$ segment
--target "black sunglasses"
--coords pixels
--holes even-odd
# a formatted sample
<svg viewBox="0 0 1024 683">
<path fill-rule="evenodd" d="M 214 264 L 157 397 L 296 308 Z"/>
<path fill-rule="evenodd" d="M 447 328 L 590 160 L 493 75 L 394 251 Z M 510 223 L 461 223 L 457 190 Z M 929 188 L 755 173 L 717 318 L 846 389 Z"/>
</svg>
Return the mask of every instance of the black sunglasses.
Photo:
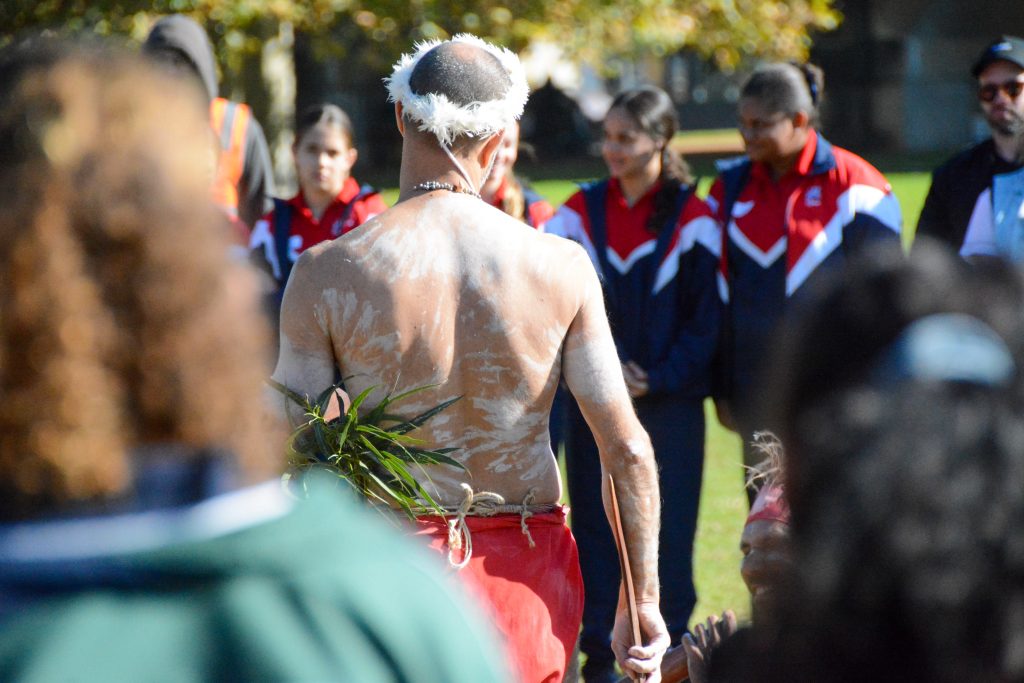
<svg viewBox="0 0 1024 683">
<path fill-rule="evenodd" d="M 993 102 L 1001 91 L 1007 95 L 1009 99 L 1016 99 L 1024 90 L 1024 82 L 1017 80 L 1010 80 L 999 84 L 991 83 L 983 85 L 979 87 L 978 94 L 979 99 L 984 102 L 989 103 Z"/>
</svg>

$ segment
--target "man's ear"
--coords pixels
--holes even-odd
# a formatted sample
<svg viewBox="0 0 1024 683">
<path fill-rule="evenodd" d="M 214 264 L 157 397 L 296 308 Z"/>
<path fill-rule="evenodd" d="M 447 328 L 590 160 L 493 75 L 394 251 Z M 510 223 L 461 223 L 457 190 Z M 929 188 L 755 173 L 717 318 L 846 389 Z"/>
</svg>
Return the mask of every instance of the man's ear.
<svg viewBox="0 0 1024 683">
<path fill-rule="evenodd" d="M 794 128 L 805 128 L 809 126 L 810 120 L 808 113 L 803 111 L 800 111 L 793 115 L 793 120 Z"/>
<path fill-rule="evenodd" d="M 396 125 L 401 136 L 404 137 L 405 135 L 405 123 L 403 115 L 403 108 L 401 102 L 396 102 L 395 109 Z"/>
<path fill-rule="evenodd" d="M 488 138 L 479 149 L 477 160 L 481 169 L 489 169 L 496 153 L 501 144 L 504 135 L 504 131 L 499 131 Z"/>
</svg>

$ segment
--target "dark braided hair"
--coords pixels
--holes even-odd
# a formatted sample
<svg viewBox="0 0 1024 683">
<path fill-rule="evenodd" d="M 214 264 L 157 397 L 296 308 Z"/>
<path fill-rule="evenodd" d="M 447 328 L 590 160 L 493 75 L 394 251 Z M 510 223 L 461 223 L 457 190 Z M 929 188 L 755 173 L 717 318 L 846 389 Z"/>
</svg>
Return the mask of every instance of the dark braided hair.
<svg viewBox="0 0 1024 683">
<path fill-rule="evenodd" d="M 663 184 L 654 199 L 654 209 L 646 227 L 651 232 L 657 234 L 671 219 L 681 184 L 690 185 L 694 180 L 687 164 L 680 154 L 673 149 L 670 144 L 678 128 L 678 120 L 674 104 L 666 92 L 654 86 L 646 85 L 622 92 L 613 100 L 610 110 L 619 109 L 625 111 L 638 126 L 662 147 L 660 180 Z"/>
</svg>

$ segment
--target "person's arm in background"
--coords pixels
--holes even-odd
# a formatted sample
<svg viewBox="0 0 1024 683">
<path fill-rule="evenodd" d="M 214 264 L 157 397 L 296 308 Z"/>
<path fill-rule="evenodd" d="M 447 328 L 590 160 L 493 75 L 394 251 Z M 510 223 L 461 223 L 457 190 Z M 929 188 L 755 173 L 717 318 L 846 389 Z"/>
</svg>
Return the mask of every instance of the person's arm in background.
<svg viewBox="0 0 1024 683">
<path fill-rule="evenodd" d="M 713 401 L 718 422 L 725 428 L 738 433 L 738 425 L 733 411 L 732 394 L 731 360 L 728 356 L 732 348 L 731 332 L 732 332 L 728 297 L 730 293 L 725 267 L 727 265 L 725 257 L 728 241 L 727 229 L 729 220 L 724 216 L 725 183 L 720 176 L 714 182 L 709 191 L 706 202 L 719 227 L 721 239 L 719 250 L 720 260 L 715 275 L 715 284 L 718 295 L 719 327 L 715 349 L 712 355 L 710 373 L 710 394 Z"/>
<path fill-rule="evenodd" d="M 541 231 L 545 231 L 545 227 L 547 223 L 555 215 L 555 209 L 546 200 L 538 199 L 529 203 L 526 208 L 526 214 L 527 223 Z"/>
<path fill-rule="evenodd" d="M 902 224 L 902 215 L 899 203 L 888 182 L 872 168 L 877 177 L 868 181 L 860 182 L 846 192 L 853 216 L 843 228 L 841 248 L 847 255 L 851 255 L 864 248 L 867 244 L 882 241 L 889 241 L 896 247 L 902 248 L 901 236 Z"/>
<path fill-rule="evenodd" d="M 250 253 L 250 263 L 258 270 L 269 275 L 276 285 L 280 279 L 282 271 L 277 252 L 275 241 L 275 212 L 271 211 L 252 224 L 248 246 Z"/>
<path fill-rule="evenodd" d="M 603 483 L 609 473 L 615 478 L 623 531 L 623 541 L 628 549 L 643 641 L 643 646 L 631 646 L 631 626 L 625 603 L 621 599 L 612 636 L 612 648 L 623 670 L 654 675 L 649 680 L 656 683 L 661 659 L 669 643 L 669 636 L 659 608 L 660 593 L 658 581 L 658 539 L 660 523 L 660 497 L 657 471 L 650 439 L 638 420 L 627 392 L 604 306 L 602 291 L 595 272 L 582 252 L 577 252 L 576 258 L 566 264 L 566 271 L 582 292 L 582 303 L 570 326 L 564 343 L 563 376 L 594 436 L 600 453 Z M 612 519 L 607 489 L 603 493 L 607 516 Z"/>
<path fill-rule="evenodd" d="M 254 115 L 249 121 L 246 132 L 243 169 L 238 189 L 238 208 L 239 216 L 251 229 L 259 219 L 273 208 L 272 198 L 276 195 L 272 163 L 266 139 L 262 128 Z"/>
<path fill-rule="evenodd" d="M 957 250 L 961 247 L 960 243 L 953 244 L 955 231 L 953 226 L 948 203 L 950 191 L 942 166 L 932 174 L 931 184 L 918 220 L 914 239 L 922 235 L 940 240 Z"/>
</svg>

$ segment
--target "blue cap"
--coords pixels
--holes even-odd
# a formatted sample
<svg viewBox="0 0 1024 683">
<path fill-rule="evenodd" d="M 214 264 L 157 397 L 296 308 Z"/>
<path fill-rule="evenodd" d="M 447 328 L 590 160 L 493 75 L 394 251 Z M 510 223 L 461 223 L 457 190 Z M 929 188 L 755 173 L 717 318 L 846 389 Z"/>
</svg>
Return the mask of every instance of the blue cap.
<svg viewBox="0 0 1024 683">
<path fill-rule="evenodd" d="M 1015 377 L 1016 367 L 1012 353 L 999 335 L 981 320 L 968 315 L 947 313 L 927 316 L 910 324 L 882 355 L 873 370 L 873 380 L 887 383 L 909 380 L 966 383 L 995 388 L 1009 385 Z"/>
<path fill-rule="evenodd" d="M 972 69 L 972 74 L 975 78 L 990 64 L 997 61 L 1005 61 L 1015 64 L 1024 70 L 1024 39 L 1014 36 L 1002 36 L 987 47 L 978 58 Z"/>
</svg>

